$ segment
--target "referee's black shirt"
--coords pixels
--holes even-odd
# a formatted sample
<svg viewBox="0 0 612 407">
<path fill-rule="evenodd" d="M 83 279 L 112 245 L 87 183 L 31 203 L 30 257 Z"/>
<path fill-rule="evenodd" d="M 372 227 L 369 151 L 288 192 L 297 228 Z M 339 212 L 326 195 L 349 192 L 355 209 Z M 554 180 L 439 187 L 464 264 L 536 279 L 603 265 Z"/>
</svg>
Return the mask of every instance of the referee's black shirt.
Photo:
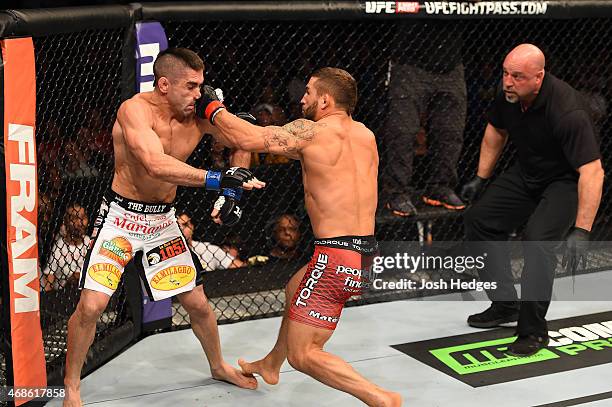
<svg viewBox="0 0 612 407">
<path fill-rule="evenodd" d="M 598 144 L 590 117 L 580 94 L 568 84 L 549 73 L 545 73 L 540 91 L 533 103 L 524 113 L 521 109 L 521 104 L 506 102 L 501 86 L 488 113 L 488 122 L 496 128 L 506 130 L 517 148 L 518 160 L 522 176 L 527 184 L 535 188 L 546 185 L 554 179 L 569 177 L 578 178 L 577 168 L 601 157 Z"/>
</svg>

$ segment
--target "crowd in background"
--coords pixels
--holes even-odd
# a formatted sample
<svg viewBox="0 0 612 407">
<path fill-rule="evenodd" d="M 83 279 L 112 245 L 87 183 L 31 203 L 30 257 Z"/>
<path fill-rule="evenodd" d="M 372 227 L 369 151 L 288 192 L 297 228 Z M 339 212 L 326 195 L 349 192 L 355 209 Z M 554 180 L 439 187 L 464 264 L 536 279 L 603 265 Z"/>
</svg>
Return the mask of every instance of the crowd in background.
<svg viewBox="0 0 612 407">
<path fill-rule="evenodd" d="M 281 67 L 279 61 L 266 61 L 256 67 L 245 69 L 244 58 L 237 46 L 230 42 L 213 58 L 204 57 L 206 65 L 206 82 L 224 88 L 228 105 L 232 111 L 251 111 L 260 126 L 281 126 L 302 116 L 300 102 L 309 74 L 318 67 L 317 60 L 345 68 L 355 76 L 361 92 L 355 119 L 364 121 L 376 134 L 381 159 L 379 211 L 384 212 L 394 197 L 385 187 L 389 180 L 398 178 L 411 192 L 404 194 L 417 210 L 430 184 L 442 185 L 453 193 L 475 173 L 480 142 L 486 121 L 486 111 L 500 83 L 501 61 L 485 58 L 474 58 L 467 64 L 462 61 L 460 37 L 449 43 L 444 42 L 453 32 L 433 37 L 444 43 L 428 45 L 437 51 L 426 60 L 402 57 L 392 53 L 379 65 L 372 64 L 368 44 L 357 44 L 349 61 L 343 64 L 334 53 L 323 59 L 305 50 L 292 61 L 291 68 Z M 71 127 L 61 125 L 63 119 L 42 115 L 37 125 L 39 168 L 39 219 L 42 285 L 44 290 L 60 290 L 76 282 L 103 190 L 110 185 L 113 154 L 111 130 L 116 109 L 94 103 L 80 108 L 79 119 L 71 121 Z M 246 220 L 234 230 L 216 228 L 208 218 L 208 209 L 194 202 L 202 202 L 200 192 L 179 188 L 176 204 L 178 218 L 184 233 L 207 270 L 237 268 L 290 259 L 305 259 L 312 236 L 304 209 L 298 166 L 285 157 L 259 153 L 252 155 L 251 166 L 258 176 L 271 184 L 254 205 L 245 204 Z M 612 72 L 606 67 L 604 54 L 598 60 L 569 62 L 551 53 L 546 68 L 581 90 L 588 104 L 600 138 L 609 144 L 612 95 Z M 418 109 L 409 104 L 394 106 L 395 101 L 408 97 L 393 87 L 404 79 L 429 81 L 438 85 L 449 78 L 449 87 L 423 96 Z M 188 162 L 196 167 L 220 168 L 229 166 L 229 150 L 205 137 Z M 459 104 L 464 114 L 447 115 L 449 108 L 440 103 L 452 92 L 465 99 Z M 392 125 L 393 119 L 409 113 L 415 119 L 410 124 Z M 442 149 L 448 128 L 453 128 L 451 154 Z M 401 160 L 411 165 L 410 175 L 402 176 L 401 167 L 389 168 Z M 386 215 L 409 220 L 414 213 L 390 210 Z M 449 24 L 440 29 L 427 22 L 421 30 L 455 30 Z M 424 78 L 401 78 L 415 71 Z M 435 175 L 442 166 L 447 166 L 447 175 Z M 460 212 L 464 206 L 451 206 L 448 210 Z M 430 61 L 445 61 L 442 65 L 429 65 Z"/>
</svg>

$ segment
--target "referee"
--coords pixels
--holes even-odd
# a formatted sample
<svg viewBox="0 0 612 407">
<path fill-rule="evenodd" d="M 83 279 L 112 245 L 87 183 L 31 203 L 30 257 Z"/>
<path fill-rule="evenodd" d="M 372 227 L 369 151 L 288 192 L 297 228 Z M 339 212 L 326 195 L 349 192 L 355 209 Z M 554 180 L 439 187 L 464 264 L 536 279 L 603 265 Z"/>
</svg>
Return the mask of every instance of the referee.
<svg viewBox="0 0 612 407">
<path fill-rule="evenodd" d="M 517 148 L 518 162 L 494 181 L 464 217 L 467 242 L 478 242 L 480 249 L 488 252 L 487 265 L 480 274 L 482 281 L 497 281 L 497 289 L 487 292 L 493 304 L 482 313 L 469 316 L 468 325 L 480 328 L 489 328 L 518 320 L 516 341 L 509 345 L 508 353 L 515 356 L 528 356 L 536 353 L 548 344 L 548 331 L 545 317 L 550 303 L 557 259 L 554 253 L 557 241 L 566 240 L 563 264 L 573 273 L 581 259 L 585 266 L 590 231 L 600 203 L 604 176 L 598 144 L 590 117 L 577 91 L 563 81 L 545 71 L 545 57 L 540 49 L 530 44 L 520 44 L 506 56 L 503 65 L 503 90 L 498 93 L 488 114 L 488 121 L 481 147 L 477 176 L 462 188 L 462 198 L 472 200 L 482 191 L 509 137 Z M 510 233 L 527 222 L 523 237 L 524 267 L 522 274 L 520 303 L 513 284 L 509 254 L 503 243 Z"/>
</svg>

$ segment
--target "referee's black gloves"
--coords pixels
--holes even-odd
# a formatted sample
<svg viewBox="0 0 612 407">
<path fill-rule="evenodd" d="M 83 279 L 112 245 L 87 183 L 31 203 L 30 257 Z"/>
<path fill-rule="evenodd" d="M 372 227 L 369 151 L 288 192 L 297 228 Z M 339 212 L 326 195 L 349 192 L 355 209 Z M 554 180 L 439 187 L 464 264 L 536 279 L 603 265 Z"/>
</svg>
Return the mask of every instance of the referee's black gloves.
<svg viewBox="0 0 612 407">
<path fill-rule="evenodd" d="M 574 227 L 567 236 L 565 244 L 565 252 L 562 259 L 562 267 L 565 267 L 567 272 L 571 272 L 574 275 L 581 262 L 584 269 L 586 269 L 587 263 L 587 253 L 589 245 L 589 238 L 590 232 L 582 228 Z"/>
</svg>

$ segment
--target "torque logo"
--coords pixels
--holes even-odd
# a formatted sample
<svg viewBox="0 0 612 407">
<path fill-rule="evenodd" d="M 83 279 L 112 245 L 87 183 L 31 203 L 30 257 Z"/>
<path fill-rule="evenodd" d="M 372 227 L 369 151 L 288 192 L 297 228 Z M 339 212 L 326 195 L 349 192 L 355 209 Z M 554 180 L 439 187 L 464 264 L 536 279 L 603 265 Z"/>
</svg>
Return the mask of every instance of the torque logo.
<svg viewBox="0 0 612 407">
<path fill-rule="evenodd" d="M 315 287 L 319 280 L 322 276 L 328 262 L 328 256 L 323 253 L 319 253 L 317 260 L 305 285 L 300 292 L 299 296 L 296 300 L 295 304 L 298 306 L 305 306 L 307 305 L 306 301 L 310 298 Z"/>
</svg>

